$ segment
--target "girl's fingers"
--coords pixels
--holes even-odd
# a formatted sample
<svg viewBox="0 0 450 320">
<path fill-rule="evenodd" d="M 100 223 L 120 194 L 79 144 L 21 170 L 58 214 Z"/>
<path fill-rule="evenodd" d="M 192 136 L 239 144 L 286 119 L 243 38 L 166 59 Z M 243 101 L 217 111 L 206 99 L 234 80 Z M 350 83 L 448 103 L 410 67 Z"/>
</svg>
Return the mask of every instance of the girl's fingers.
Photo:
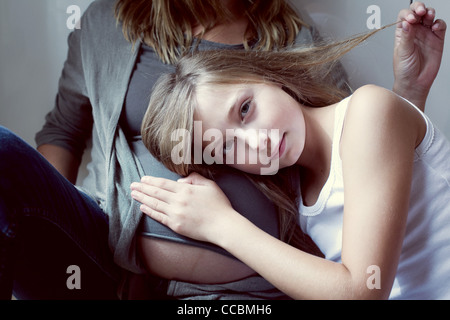
<svg viewBox="0 0 450 320">
<path fill-rule="evenodd" d="M 173 200 L 174 193 L 158 187 L 144 183 L 132 183 L 130 187 L 132 191 L 132 196 L 137 195 L 136 191 L 144 195 L 169 203 L 172 198 Z"/>
<path fill-rule="evenodd" d="M 143 183 L 133 183 L 131 186 L 132 190 L 131 195 L 133 199 L 141 203 L 140 210 L 145 214 L 156 221 L 160 223 L 169 227 L 169 223 L 170 219 L 169 215 L 170 213 L 170 206 L 166 201 L 168 201 L 167 195 L 171 192 L 165 190 L 150 186 L 141 184 Z M 146 192 L 156 194 L 155 197 L 152 196 L 139 191 L 141 188 L 146 190 Z M 156 197 L 160 198 L 165 199 L 165 201 L 157 198 Z"/>
<path fill-rule="evenodd" d="M 140 208 L 141 211 L 148 216 L 158 222 L 166 226 L 169 226 L 169 217 L 165 214 L 151 208 L 145 205 L 141 205 Z"/>
<path fill-rule="evenodd" d="M 180 182 L 185 183 L 193 185 L 210 185 L 213 183 L 211 179 L 206 178 L 198 173 L 194 172 L 195 173 L 191 173 L 189 176 L 179 179 L 178 182 Z"/>
<path fill-rule="evenodd" d="M 168 213 L 170 208 L 169 204 L 164 201 L 154 197 L 148 195 L 134 189 L 131 193 L 132 198 L 137 201 L 141 203 L 143 205 L 153 210 L 166 214 Z"/>
<path fill-rule="evenodd" d="M 144 184 L 150 185 L 162 189 L 167 190 L 165 191 L 176 192 L 179 188 L 179 184 L 175 181 L 169 179 L 147 176 L 145 176 L 141 178 L 141 182 Z"/>
</svg>

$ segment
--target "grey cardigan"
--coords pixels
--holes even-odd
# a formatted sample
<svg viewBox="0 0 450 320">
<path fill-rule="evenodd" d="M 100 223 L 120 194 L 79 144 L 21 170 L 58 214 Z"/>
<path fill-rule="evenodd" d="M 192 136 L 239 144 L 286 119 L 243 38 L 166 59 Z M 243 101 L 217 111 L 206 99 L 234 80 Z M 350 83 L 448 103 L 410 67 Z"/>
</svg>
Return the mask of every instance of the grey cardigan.
<svg viewBox="0 0 450 320">
<path fill-rule="evenodd" d="M 99 0 L 93 2 L 85 12 L 81 20 L 81 29 L 73 31 L 68 38 L 69 52 L 61 75 L 54 109 L 46 117 L 46 122 L 42 130 L 36 134 L 37 145 L 48 144 L 58 145 L 67 149 L 81 159 L 87 138 L 92 137 L 92 160 L 88 166 L 89 174 L 80 188 L 95 199 L 109 218 L 109 243 L 116 263 L 123 268 L 136 273 L 144 273 L 145 269 L 138 258 L 134 235 L 142 215 L 136 203 L 131 200 L 129 187 L 132 182 L 139 181 L 143 173 L 142 168 L 129 146 L 126 138 L 118 124 L 125 96 L 138 51 L 138 46 L 133 47 L 124 37 L 114 17 L 114 0 Z"/>
<path fill-rule="evenodd" d="M 131 200 L 129 185 L 135 181 L 139 181 L 144 172 L 141 164 L 131 149 L 123 132 L 118 124 L 129 82 L 139 50 L 139 43 L 134 46 L 124 38 L 121 28 L 114 19 L 114 8 L 115 0 L 97 0 L 90 5 L 81 19 L 81 29 L 73 31 L 68 38 L 69 50 L 59 83 L 59 87 L 54 109 L 46 116 L 46 122 L 42 130 L 36 134 L 37 145 L 53 144 L 67 149 L 80 159 L 84 151 L 86 140 L 92 136 L 91 162 L 88 166 L 89 173 L 80 188 L 94 199 L 109 217 L 109 243 L 116 263 L 121 267 L 135 273 L 144 273 L 145 269 L 137 254 L 135 234 L 142 217 L 138 204 Z M 312 42 L 311 30 L 303 28 L 296 40 L 302 42 Z"/>
</svg>

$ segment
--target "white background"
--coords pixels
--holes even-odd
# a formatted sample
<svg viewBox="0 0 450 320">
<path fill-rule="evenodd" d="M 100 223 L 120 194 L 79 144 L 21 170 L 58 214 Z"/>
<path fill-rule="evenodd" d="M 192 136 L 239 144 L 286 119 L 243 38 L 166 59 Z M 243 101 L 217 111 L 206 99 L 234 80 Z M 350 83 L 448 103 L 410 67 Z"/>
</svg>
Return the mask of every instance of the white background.
<svg viewBox="0 0 450 320">
<path fill-rule="evenodd" d="M 52 109 L 57 89 L 57 84 L 67 52 L 67 37 L 70 31 L 67 26 L 67 21 L 72 14 L 66 12 L 70 5 L 78 5 L 83 12 L 92 0 L 0 0 L 0 124 L 10 129 L 34 146 L 34 135 L 42 127 L 46 113 Z M 339 38 L 367 31 L 367 21 L 371 15 L 367 13 L 367 8 L 373 4 L 381 8 L 381 25 L 395 22 L 399 9 L 409 7 L 409 0 L 292 0 L 300 12 L 307 11 L 315 22 L 324 37 Z M 350 77 L 351 85 L 355 88 L 367 83 L 374 83 L 391 89 L 393 84 L 392 63 L 394 28 L 381 32 L 361 47 L 356 49 L 343 59 L 343 63 Z M 437 126 L 450 138 L 450 50 L 447 42 L 441 70 L 431 92 L 426 109 L 426 112 Z M 426 4 L 436 8 L 438 17 L 442 18 L 450 24 L 450 1 L 442 0 L 427 0 Z"/>
</svg>

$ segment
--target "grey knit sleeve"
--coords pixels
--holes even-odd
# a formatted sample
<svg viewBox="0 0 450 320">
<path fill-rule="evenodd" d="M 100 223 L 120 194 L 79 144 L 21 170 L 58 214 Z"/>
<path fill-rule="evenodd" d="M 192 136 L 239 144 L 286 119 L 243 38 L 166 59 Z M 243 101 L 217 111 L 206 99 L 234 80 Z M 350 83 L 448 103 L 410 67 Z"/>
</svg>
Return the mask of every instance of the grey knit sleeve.
<svg viewBox="0 0 450 320">
<path fill-rule="evenodd" d="M 57 93 L 54 108 L 46 115 L 44 127 L 36 134 L 35 138 L 37 145 L 48 144 L 60 146 L 68 150 L 79 159 L 82 156 L 87 138 L 91 135 L 92 125 L 92 110 L 85 85 L 80 38 L 81 38 L 81 30 L 75 30 L 68 36 L 68 55 L 63 68 L 59 81 Z"/>
</svg>

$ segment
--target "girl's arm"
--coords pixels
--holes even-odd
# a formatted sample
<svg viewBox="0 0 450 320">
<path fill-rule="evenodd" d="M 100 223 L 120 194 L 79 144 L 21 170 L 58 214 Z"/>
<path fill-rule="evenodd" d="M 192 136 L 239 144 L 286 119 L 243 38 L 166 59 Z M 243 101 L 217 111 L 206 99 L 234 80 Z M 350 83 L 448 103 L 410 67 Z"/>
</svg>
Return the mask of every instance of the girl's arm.
<svg viewBox="0 0 450 320">
<path fill-rule="evenodd" d="M 259 229 L 247 219 L 234 210 L 225 196 L 215 183 L 197 174 L 190 174 L 182 183 L 154 177 L 143 177 L 141 183 L 132 183 L 132 198 L 142 203 L 141 210 L 146 214 L 180 234 L 202 241 L 211 242 L 224 248 L 282 291 L 294 298 L 322 299 L 343 297 L 344 293 L 338 295 L 330 289 L 330 283 L 324 280 L 327 274 L 331 280 L 342 280 L 347 274 L 343 265 L 328 261 L 303 252 L 283 242 Z"/>
<path fill-rule="evenodd" d="M 196 174 L 183 179 L 181 183 L 157 178 L 145 177 L 141 184 L 132 184 L 134 198 L 144 204 L 142 208 L 143 212 L 177 232 L 187 236 L 219 245 L 237 257 L 283 292 L 296 299 L 331 299 L 388 298 L 397 267 L 403 239 L 408 209 L 414 151 L 424 131 L 425 124 L 419 113 L 408 105 L 405 101 L 388 91 L 374 86 L 366 86 L 356 91 L 349 103 L 341 145 L 341 154 L 343 165 L 345 192 L 342 263 L 336 263 L 307 254 L 263 232 L 231 208 L 227 199 L 214 183 Z M 372 275 L 367 273 L 371 266 L 377 266 L 381 272 L 381 288 L 372 290 L 367 285 L 368 278 Z"/>
</svg>

